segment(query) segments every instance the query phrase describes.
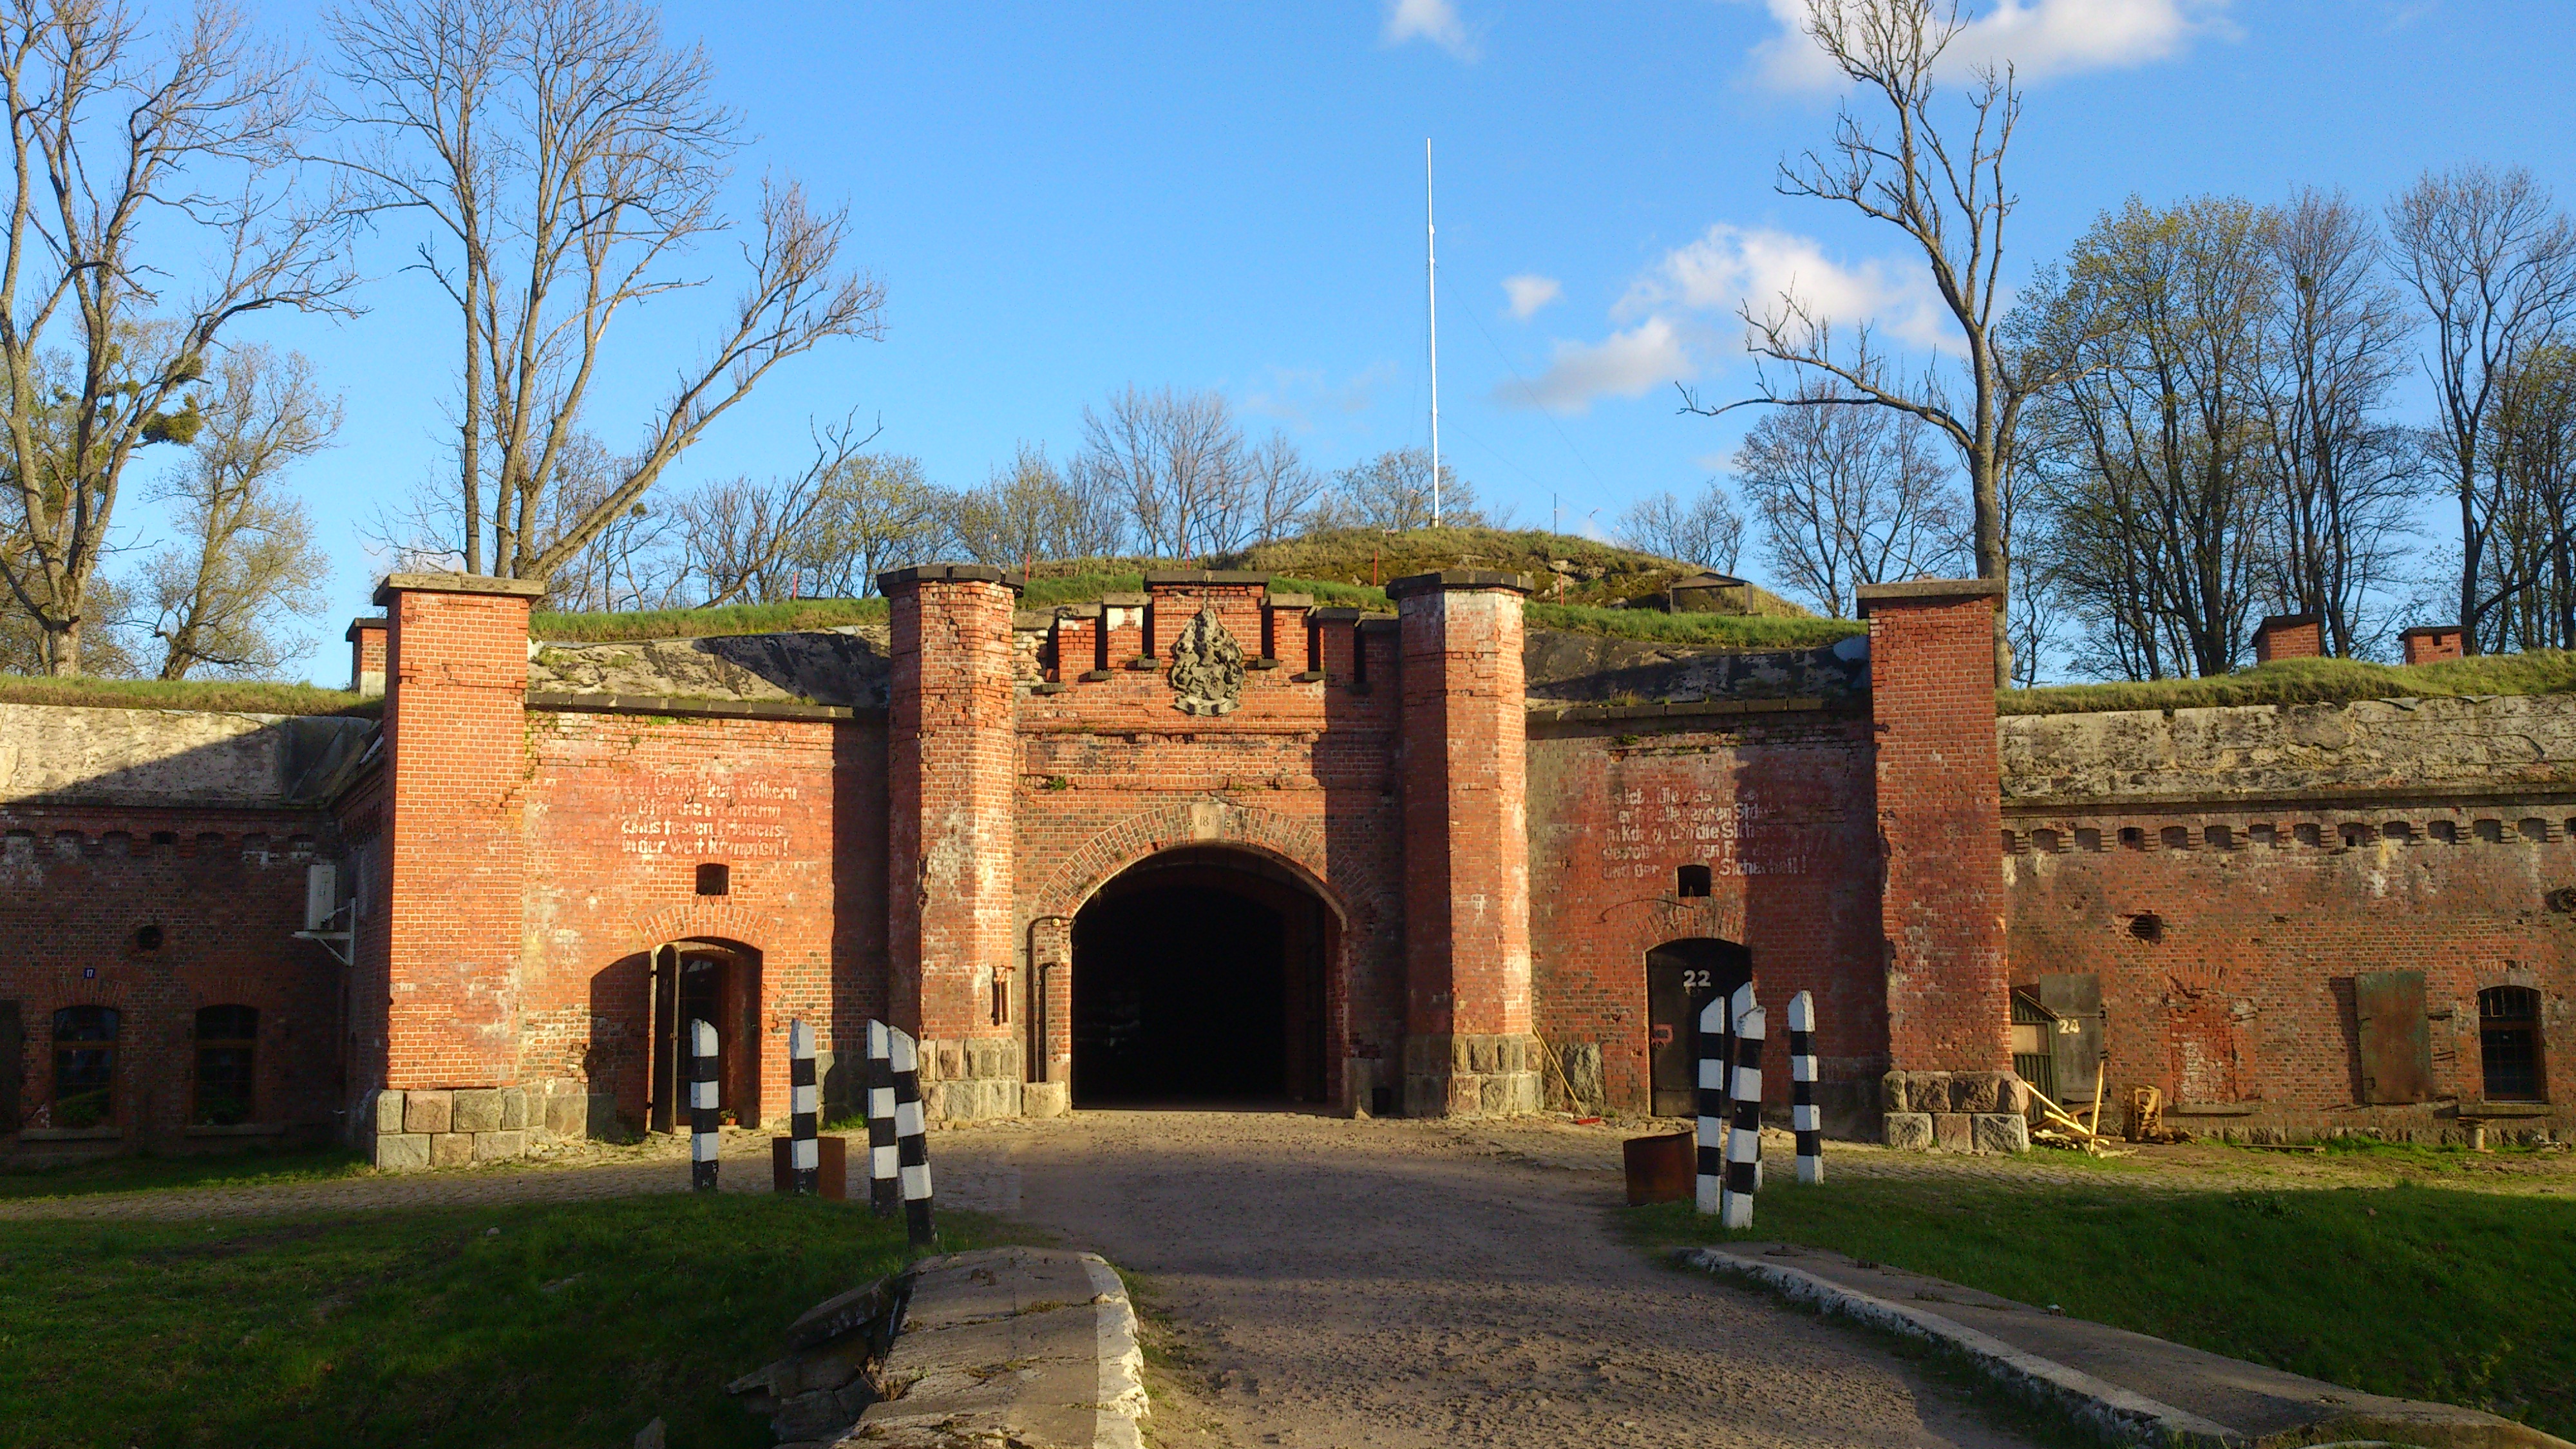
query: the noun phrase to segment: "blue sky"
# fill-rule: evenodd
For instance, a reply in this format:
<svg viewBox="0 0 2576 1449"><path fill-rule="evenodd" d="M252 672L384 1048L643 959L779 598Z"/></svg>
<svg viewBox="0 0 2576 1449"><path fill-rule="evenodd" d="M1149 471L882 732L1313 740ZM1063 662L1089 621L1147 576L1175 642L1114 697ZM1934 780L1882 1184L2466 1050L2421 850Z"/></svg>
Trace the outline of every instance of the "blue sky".
<svg viewBox="0 0 2576 1449"><path fill-rule="evenodd" d="M708 45L723 91L761 138L739 168L740 216L764 168L853 207L853 258L888 286L885 340L838 344L783 370L674 469L671 481L786 470L803 458L809 419L882 418L881 448L918 455L935 481L970 486L1031 439L1062 455L1078 440L1081 409L1128 383L1221 389L1256 431L1278 426L1325 469L1424 438L1422 143L1439 154L1442 439L1447 459L1521 523L1602 530L1637 496L1703 484L1750 419L1677 416L1673 381L1730 397L1748 380L1733 303L1794 277L1899 336L1925 337L1914 266L1891 233L1770 189L1778 157L1826 138L1836 98L1785 38L1794 0L1710 0L1547 7L1496 0L1288 5L669 5L668 30ZM1978 0L1966 50L2013 57L2030 90L2010 176L2023 201L2008 236L2016 276L2057 255L2099 213L2134 192L2156 201L2213 191L2271 200L2301 183L2343 188L2373 206L2425 168L2472 160L2529 167L2565 201L2576 202L2563 78L2571 59L2567 4L2487 0ZM390 233L362 248L367 316L343 323L264 318L242 334L305 350L348 404L343 445L297 475L339 569L312 676L341 678L340 624L365 607L367 515L442 468L453 322ZM731 256L717 245L696 260L717 284L632 316L588 423L621 445L726 296ZM297 44L319 44L312 5L271 3L257 17Z"/></svg>

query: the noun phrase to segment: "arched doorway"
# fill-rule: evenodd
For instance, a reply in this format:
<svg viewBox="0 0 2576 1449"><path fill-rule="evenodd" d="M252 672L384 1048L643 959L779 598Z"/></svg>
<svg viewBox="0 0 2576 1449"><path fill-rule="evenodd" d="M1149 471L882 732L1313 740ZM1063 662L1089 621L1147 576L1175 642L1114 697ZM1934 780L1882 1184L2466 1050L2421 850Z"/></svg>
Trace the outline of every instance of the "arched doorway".
<svg viewBox="0 0 2576 1449"><path fill-rule="evenodd" d="M1338 924L1330 907L1298 873L1251 852L1218 847L1185 847L1153 855L1115 877L1080 908L1072 927L1072 1091L1076 1105L1243 1102L1325 1101L1326 968L1338 945Z"/></svg>
<svg viewBox="0 0 2576 1449"><path fill-rule="evenodd" d="M682 1107L689 1075L686 1022L703 1019L715 1027L718 1040L719 1103L743 1125L757 1125L760 1119L759 951L733 942L693 939L658 946L650 955L651 1058L648 1124L654 1131L686 1131L688 1118Z"/></svg>
<svg viewBox="0 0 2576 1449"><path fill-rule="evenodd" d="M1712 938L1685 938L1664 943L1646 952L1646 979L1649 1010L1649 1054L1652 1112L1659 1116L1690 1116L1696 1113L1697 1062L1700 1054L1697 1023L1707 1002L1729 994L1752 979L1750 952L1740 944Z"/></svg>

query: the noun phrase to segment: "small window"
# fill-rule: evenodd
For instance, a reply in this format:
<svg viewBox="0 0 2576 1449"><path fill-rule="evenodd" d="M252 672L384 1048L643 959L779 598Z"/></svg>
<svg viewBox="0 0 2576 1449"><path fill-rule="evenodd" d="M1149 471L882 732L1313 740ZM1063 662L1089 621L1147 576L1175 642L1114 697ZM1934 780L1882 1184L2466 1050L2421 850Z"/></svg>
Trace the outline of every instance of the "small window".
<svg viewBox="0 0 2576 1449"><path fill-rule="evenodd" d="M54 1059L53 1064L54 1126L81 1130L114 1121L114 1078L120 1013L111 1007L77 1006L56 1011L53 1018Z"/></svg>
<svg viewBox="0 0 2576 1449"><path fill-rule="evenodd" d="M2163 849L2171 851L2186 851L2191 848L2190 833L2187 827L2179 826L2168 826L2160 830L2160 842Z"/></svg>
<svg viewBox="0 0 2576 1449"><path fill-rule="evenodd" d="M2389 821L2382 824L2380 832L2383 839L2401 843L2411 843L2415 837L2410 821Z"/></svg>
<svg viewBox="0 0 2576 1449"><path fill-rule="evenodd" d="M2502 822L2495 819L2480 819L2474 822L2474 834L2479 841L2489 843L2501 843L2504 837Z"/></svg>
<svg viewBox="0 0 2576 1449"><path fill-rule="evenodd" d="M721 863L708 863L697 865L695 891L698 896L725 896L729 894L729 866Z"/></svg>
<svg viewBox="0 0 2576 1449"><path fill-rule="evenodd" d="M2204 829L2204 841L2208 848L2219 850L2233 849L2234 841L2230 827L2223 825L2209 825Z"/></svg>
<svg viewBox="0 0 2576 1449"><path fill-rule="evenodd" d="M2144 829L2136 827L2126 827L2119 830L2119 841L2123 848L2133 850L2146 850L2146 838Z"/></svg>
<svg viewBox="0 0 2576 1449"><path fill-rule="evenodd" d="M2546 821L2538 818L2526 818L2519 822L2518 831L2522 839L2527 842L2536 843L2545 841L2548 836L2548 825Z"/></svg>
<svg viewBox="0 0 2576 1449"><path fill-rule="evenodd" d="M2028 846L2027 838L2017 832L2007 829L2000 833L2000 842L2002 853L2006 855L2020 854L2027 850Z"/></svg>
<svg viewBox="0 0 2576 1449"><path fill-rule="evenodd" d="M1710 866L1694 864L1681 866L1677 872L1677 895L1682 898L1705 898L1711 896L1712 876Z"/></svg>
<svg viewBox="0 0 2576 1449"><path fill-rule="evenodd" d="M2358 847L2368 842L2375 833L2369 826L2355 823L2345 823L2339 827L2339 838L2343 847Z"/></svg>
<svg viewBox="0 0 2576 1449"><path fill-rule="evenodd" d="M2102 834L2097 828L2078 827L2075 832L2076 848L2081 851L2098 852L2104 849Z"/></svg>
<svg viewBox="0 0 2576 1449"><path fill-rule="evenodd" d="M2032 850L2041 854L2058 854L2062 848L2062 838L2059 832L2052 829L2042 829L2031 832L2030 841Z"/></svg>
<svg viewBox="0 0 2576 1449"><path fill-rule="evenodd" d="M156 952L162 947L164 940L164 930L157 922L141 926L136 932L134 938L134 947L139 952Z"/></svg>
<svg viewBox="0 0 2576 1449"><path fill-rule="evenodd" d="M2314 823L2301 823L2293 827L2293 838L2297 844L2312 847L2320 846L2322 842L2322 834L2321 827Z"/></svg>
<svg viewBox="0 0 2576 1449"><path fill-rule="evenodd" d="M195 1018L195 1087L193 1121L196 1125L234 1126L253 1118L258 1010L249 1006L221 1005L201 1008Z"/></svg>
<svg viewBox="0 0 2576 1449"><path fill-rule="evenodd" d="M2501 985L2480 991L2478 998L2485 1099L2498 1101L2543 1100L2537 991L2528 988Z"/></svg>
<svg viewBox="0 0 2576 1449"><path fill-rule="evenodd" d="M2129 924L2129 933L2140 941L2152 944L2161 942L2165 933L2165 924L2160 916L2150 911L2133 916Z"/></svg>
<svg viewBox="0 0 2576 1449"><path fill-rule="evenodd" d="M2428 823L2428 834L2432 840L2445 844L2456 844L2459 839L2458 824L2449 820L2438 820Z"/></svg>
<svg viewBox="0 0 2576 1449"><path fill-rule="evenodd" d="M2268 848L2276 846L2278 842L2278 832L2275 824L2263 823L2253 825L2248 828L2248 842L2251 846Z"/></svg>
<svg viewBox="0 0 2576 1449"><path fill-rule="evenodd" d="M156 846L175 846L177 838L176 833L171 831L156 831L151 834L151 843Z"/></svg>

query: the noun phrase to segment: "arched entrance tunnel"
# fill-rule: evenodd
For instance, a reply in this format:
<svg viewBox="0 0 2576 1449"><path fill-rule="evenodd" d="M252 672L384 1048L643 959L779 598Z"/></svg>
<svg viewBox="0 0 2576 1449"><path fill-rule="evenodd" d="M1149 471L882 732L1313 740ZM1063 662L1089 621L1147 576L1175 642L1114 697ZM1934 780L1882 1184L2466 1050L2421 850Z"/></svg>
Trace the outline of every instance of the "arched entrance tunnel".
<svg viewBox="0 0 2576 1449"><path fill-rule="evenodd" d="M1187 847L1156 854L1116 877L1079 910L1072 929L1072 1089L1076 1105L1248 1102L1324 1102L1326 967L1337 945L1334 912L1299 875L1254 854L1218 848Z"/></svg>

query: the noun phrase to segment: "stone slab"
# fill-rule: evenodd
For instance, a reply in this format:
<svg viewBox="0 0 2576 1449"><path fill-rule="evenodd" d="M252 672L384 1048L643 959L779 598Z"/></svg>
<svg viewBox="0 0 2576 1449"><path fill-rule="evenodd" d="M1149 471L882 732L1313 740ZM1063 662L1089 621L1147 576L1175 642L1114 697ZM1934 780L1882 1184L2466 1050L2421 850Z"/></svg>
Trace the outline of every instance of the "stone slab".
<svg viewBox="0 0 2576 1449"><path fill-rule="evenodd" d="M1941 1150L1964 1153L1973 1151L1973 1138L1970 1114L1954 1112L1933 1112L1931 1118L1935 1146Z"/></svg>
<svg viewBox="0 0 2576 1449"><path fill-rule="evenodd" d="M1921 1151L1931 1150L1935 1143L1932 1114L1922 1112L1890 1111L1884 1114L1883 1141L1891 1149Z"/></svg>
<svg viewBox="0 0 2576 1449"><path fill-rule="evenodd" d="M395 1171L425 1170L431 1165L430 1138L424 1134L379 1134L374 1139L373 1165L382 1170Z"/></svg>
<svg viewBox="0 0 2576 1449"><path fill-rule="evenodd" d="M2026 1119L2020 1115L2008 1113L1973 1114L1970 1119L1972 1150L1981 1154L2015 1155L2027 1152L2030 1146Z"/></svg>
<svg viewBox="0 0 2576 1449"><path fill-rule="evenodd" d="M405 1094L404 1111L404 1131L411 1133L441 1134L452 1131L453 1093L445 1090L413 1090Z"/></svg>
<svg viewBox="0 0 2576 1449"><path fill-rule="evenodd" d="M2378 1396L2061 1314L1884 1265L1863 1266L1843 1254L1790 1244L1732 1244L1724 1249L1683 1249L1678 1256L1693 1266L1748 1279L1828 1313L1942 1343L2027 1395L2047 1398L2121 1439L2208 1445L2390 1439L2442 1449L2576 1449L2562 1440L2493 1415L2456 1406Z"/></svg>
<svg viewBox="0 0 2576 1449"><path fill-rule="evenodd" d="M450 1130L463 1133L487 1133L503 1128L503 1093L497 1088L459 1089L453 1094L453 1111Z"/></svg>

